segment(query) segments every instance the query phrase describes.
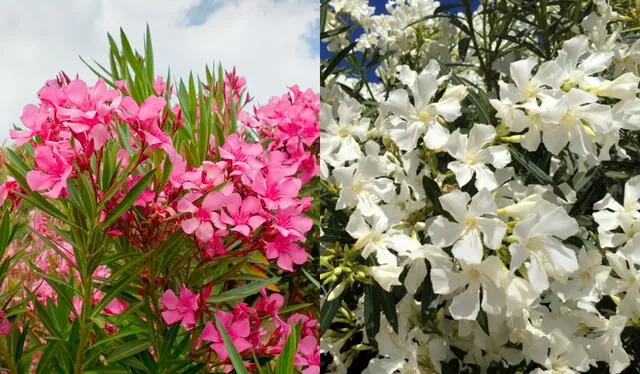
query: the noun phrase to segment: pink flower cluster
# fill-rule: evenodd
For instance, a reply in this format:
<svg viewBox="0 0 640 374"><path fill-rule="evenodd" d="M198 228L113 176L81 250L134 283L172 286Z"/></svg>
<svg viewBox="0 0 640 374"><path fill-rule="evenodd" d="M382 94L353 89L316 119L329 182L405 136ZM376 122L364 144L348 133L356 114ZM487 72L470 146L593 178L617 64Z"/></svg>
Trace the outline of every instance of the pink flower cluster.
<svg viewBox="0 0 640 374"><path fill-rule="evenodd" d="M204 302L209 291L205 291L205 296L191 291L183 284L178 296L171 290L167 290L162 298L163 318L168 325L180 322L185 329L190 330L196 325L198 316L214 318L224 327L239 354L250 357L265 355L276 355L280 353L291 331L292 326L299 322L301 323L301 335L295 360L296 366L305 367L303 374L319 374L320 355L318 343L319 329L316 320L305 315L296 313L283 320L280 311L284 304L284 298L278 293L267 295L266 291L262 289L260 298L253 307L245 303L236 304L231 312L219 310L211 312ZM229 355L221 335L214 322L209 321L205 322L198 339L201 343L205 341L222 362L227 362Z"/></svg>
<svg viewBox="0 0 640 374"><path fill-rule="evenodd" d="M193 236L204 258L211 258L225 253L227 244L240 240L250 245L249 250L262 250L269 259L277 259L278 266L289 271L308 260L306 251L297 244L312 227L312 220L302 214L310 207L311 197L299 197L302 186L319 173L314 151L319 137L319 96L311 90L301 91L295 85L288 95L273 99L266 105L256 109L254 117L238 110L237 115L246 126L227 136L223 147L210 149L209 159L190 167L174 146L165 124L167 120L166 101L163 97L150 96L139 105L119 90L108 88L103 80L90 87L80 80L71 80L64 74L59 79L49 81L38 93L40 105L26 105L21 118L26 130L12 130L11 136L19 146L31 141L35 149L35 168L27 173L26 179L31 189L51 198L66 196L67 181L84 171L89 171L97 186L97 173L91 168L90 157L97 152L100 163L102 149L109 140L119 136L118 127L122 122L132 136L127 140L132 150L141 155L138 164L149 158L154 150L160 149L166 153L170 162L155 166L162 168L172 167L170 178L164 186L152 186L141 195L135 203L145 214L147 221L135 223L132 215L125 213L109 233L113 235L125 235L142 249L149 244L148 238L156 238L158 243L172 234L179 225L186 234ZM243 92L244 80L233 73L226 74L224 93L228 100ZM121 170L129 166L131 155L122 148L117 154ZM125 187L115 197L122 197L143 175L129 176ZM7 181L0 188L0 199L16 188L13 181ZM167 89L160 77L155 83L156 91L161 94ZM113 199L102 213L103 218L116 204L118 199ZM177 106L172 110L179 119L181 109Z"/></svg>
<svg viewBox="0 0 640 374"><path fill-rule="evenodd" d="M242 110L245 81L233 71L215 89L223 93L224 103L214 102L213 108L197 108L198 114L207 109L217 113L225 137L220 146L214 136L202 135L209 143L204 156L195 161L187 143L201 140L197 125L192 127L193 138L181 142L176 135L185 124L180 106L168 107L174 91L160 76L153 84L154 93L139 104L131 97L124 82L116 82L113 89L100 79L92 88L80 79L72 80L64 74L48 82L38 91L39 104L25 106L21 119L25 128L9 133L19 147L28 143L33 151L33 168L25 174L28 187L53 200L69 196L68 183L81 176L88 176L94 196L100 201L108 194L98 214L102 223L149 170L156 170L163 178L154 178L129 209L106 227L106 233L136 247L142 252L158 247L176 233L195 246L197 252L182 254L202 264L219 256L242 257L258 250L283 270L291 272L309 259L302 245L314 224L307 215L314 198L304 195L304 186L320 173L316 156L319 145L319 95L310 90L302 91L294 85L289 93L273 99L250 114ZM281 350L294 324L302 322L302 334L295 363L307 374L319 373L318 327L315 319L297 313L284 320L280 312L284 304L283 295L263 293L254 306L239 302L229 311L212 311L206 303L211 285L196 294L183 285L177 294L170 289L163 294L161 316L167 324L180 323L185 330L192 331L199 344L208 344L218 361L228 362L228 355L214 320L225 326L240 354L277 355ZM30 225L35 234L20 241L30 258L19 263L13 271L29 293L33 292L40 303L59 302L55 288L31 269L29 261L41 272L72 282L80 278L75 269L74 248L53 229L57 221L34 210L31 214ZM10 176L0 187L0 206L8 200L15 209L20 205L19 195L26 191ZM112 192L100 177L105 172L108 152L116 159L115 174L125 178L119 190ZM105 317L122 314L129 305L116 297L101 311ZM82 299L75 296L70 319L75 319L82 311ZM92 275L97 279L110 277L110 269L103 265ZM164 288L162 275L152 280L143 277L142 281ZM104 294L96 289L90 300L94 306L103 299ZM6 330L8 321L0 314L0 335ZM107 332L115 332L116 326L106 323ZM9 252L14 255L18 248L14 243Z"/></svg>

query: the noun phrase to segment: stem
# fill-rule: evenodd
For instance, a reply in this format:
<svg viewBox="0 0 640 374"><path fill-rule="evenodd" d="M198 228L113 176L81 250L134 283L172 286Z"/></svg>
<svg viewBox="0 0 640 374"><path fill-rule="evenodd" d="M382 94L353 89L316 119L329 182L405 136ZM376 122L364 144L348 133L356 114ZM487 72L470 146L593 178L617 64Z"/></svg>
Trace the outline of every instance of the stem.
<svg viewBox="0 0 640 374"><path fill-rule="evenodd" d="M18 368L12 359L7 346L5 337L0 338L0 352L2 356L3 360L2 361L3 365L7 368L9 373L19 373Z"/></svg>
<svg viewBox="0 0 640 374"><path fill-rule="evenodd" d="M80 317L80 340L76 357L74 371L75 374L81 374L83 365L86 346L87 345L90 331L88 328L87 323L88 316L91 311L90 309L92 300L91 299L91 275L87 278L83 279L83 288L82 309Z"/></svg>

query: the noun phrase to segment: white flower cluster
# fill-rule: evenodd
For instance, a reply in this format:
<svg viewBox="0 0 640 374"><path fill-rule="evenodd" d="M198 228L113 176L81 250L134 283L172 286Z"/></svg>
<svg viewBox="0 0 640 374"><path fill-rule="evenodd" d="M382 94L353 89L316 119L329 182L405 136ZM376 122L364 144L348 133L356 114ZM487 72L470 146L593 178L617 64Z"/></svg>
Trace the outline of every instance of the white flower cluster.
<svg viewBox="0 0 640 374"><path fill-rule="evenodd" d="M612 194L600 195L588 216L575 217L571 209L581 203L571 183L546 184L532 183L529 175L515 172L518 166L509 149L519 143L521 155L530 152L545 153L556 171L573 159L576 172L585 173L607 161L629 159L628 153L620 143L622 133L640 131L639 75L640 44L623 42L614 22L618 16L605 1L595 1L595 10L581 21L582 33L565 41L552 59L544 60L523 53L497 82L499 90L489 103L495 110L495 123L466 123L465 106L473 86L452 83L451 71L432 58L417 71L395 59L393 84L372 84L374 93L363 89L364 102L349 97L338 84L323 90L321 117L321 176L336 196L334 210L345 212L349 221L343 229L353 239L352 250L358 250L363 259L375 259L367 273L385 292L401 289L404 295L396 305L397 321L395 328L384 312L377 335L366 337L365 342L376 340L377 354L368 363L367 373L419 373L442 372L442 363L453 360L478 366L485 373L493 367L525 366L530 372L559 374L584 372L605 362L611 374L620 373L631 363L620 336L626 326L640 326L640 234L640 175L627 180L619 202ZM368 31L357 41L365 50L373 45L388 50L410 50L415 38L404 26L433 12L438 4L430 0L390 1L389 15L369 17L372 11L364 1L340 1L336 13L344 12L348 2ZM333 372L346 372L348 365L340 356L344 341L337 348L325 339L323 348L334 356ZM426 292L431 291L436 304L428 322L424 320ZM336 75L333 80L354 88L357 82ZM347 288L344 281L329 297L334 299ZM449 45L450 31L436 41L440 45ZM596 232L583 225L583 219L595 221ZM426 28L439 29L443 23L432 21Z"/></svg>

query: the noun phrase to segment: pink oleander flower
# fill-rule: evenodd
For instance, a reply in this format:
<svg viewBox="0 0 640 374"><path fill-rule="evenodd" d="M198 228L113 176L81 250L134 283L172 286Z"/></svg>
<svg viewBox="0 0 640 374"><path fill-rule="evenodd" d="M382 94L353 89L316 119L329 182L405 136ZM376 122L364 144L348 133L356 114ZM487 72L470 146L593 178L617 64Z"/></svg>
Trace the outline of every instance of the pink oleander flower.
<svg viewBox="0 0 640 374"><path fill-rule="evenodd" d="M258 314L265 315L277 315L279 311L284 305L284 297L280 294L274 293L267 295L266 291L263 287L260 291L262 297L256 302L255 309Z"/></svg>
<svg viewBox="0 0 640 374"><path fill-rule="evenodd" d="M174 162L169 181L173 187L186 189L188 190L198 188L198 184L201 179L202 173L200 170L194 170L188 171L186 170L187 164L184 159L179 159Z"/></svg>
<svg viewBox="0 0 640 374"><path fill-rule="evenodd" d="M0 335L4 335L5 336L10 334L12 328L12 324L11 323L6 317L6 315L4 311L0 311Z"/></svg>
<svg viewBox="0 0 640 374"><path fill-rule="evenodd" d="M159 75L155 79L153 84L153 88L157 95L163 96L166 91L167 85L167 84L163 79L163 77Z"/></svg>
<svg viewBox="0 0 640 374"><path fill-rule="evenodd" d="M70 129L81 142L86 145L87 141L93 141L93 148L98 149L102 148L110 136L108 128L108 124L111 120L111 116L121 103L122 97L121 93L116 90L109 89L104 81L100 80L90 89L84 81L77 79L70 82L67 86L63 86L62 89L67 98L67 107L61 107L57 108L56 115L57 119Z"/></svg>
<svg viewBox="0 0 640 374"><path fill-rule="evenodd" d="M301 183L299 179L295 178L283 178L281 173L270 170L266 176L258 175L257 174L252 185L255 192L260 195L265 204L267 209L284 209L295 204L295 200L297 197L301 187Z"/></svg>
<svg viewBox="0 0 640 374"><path fill-rule="evenodd" d="M178 201L177 208L178 212L187 213L193 213L193 217L187 219L181 222L181 227L186 234L192 234L195 232L197 239L203 242L207 242L213 238L214 232L214 224L218 227L223 226L219 219L219 214L216 212L224 205L226 197L219 191L215 191L208 194L204 199L200 207L196 207L193 203L187 196Z"/></svg>
<svg viewBox="0 0 640 374"><path fill-rule="evenodd" d="M252 344L247 339L250 334L250 327L249 320L246 316L242 317L235 316L233 312L217 311L215 313L216 317L225 328L233 342L238 352L241 353L251 348ZM207 322L201 335L201 339L212 343L210 346L216 353L223 362L228 358L228 353L223 342L222 337L217 329L211 322Z"/></svg>
<svg viewBox="0 0 640 374"><path fill-rule="evenodd" d="M308 335L299 341L297 356L295 358L295 366L305 366L307 367L301 372L304 374L320 374L320 351L317 339L313 335Z"/></svg>
<svg viewBox="0 0 640 374"><path fill-rule="evenodd" d="M306 233L313 227L313 221L311 218L301 215L299 210L292 207L291 208L280 210L273 216L275 221L272 227L278 231L283 237L293 236L294 240L299 239L304 240Z"/></svg>
<svg viewBox="0 0 640 374"><path fill-rule="evenodd" d="M180 295L179 299L172 290L166 290L162 297L162 305L166 310L162 312L162 316L166 324L171 325L181 320L181 324L186 330L190 330L192 326L196 323L196 313L199 309L198 294L191 291L183 284L180 289Z"/></svg>
<svg viewBox="0 0 640 374"><path fill-rule="evenodd" d="M221 158L225 160L229 160L235 168L241 171L246 171L252 169L260 169L263 165L262 161L260 161L260 157L264 154L264 149L259 143L248 143L239 138L239 134L231 134L225 138L225 144L219 149Z"/></svg>
<svg viewBox="0 0 640 374"><path fill-rule="evenodd" d="M35 151L34 159L39 170L33 170L27 173L26 179L29 186L32 190L37 191L48 190L43 196L54 198L58 198L66 188L67 181L72 172L72 165L60 153L56 146L39 146Z"/></svg>
<svg viewBox="0 0 640 374"><path fill-rule="evenodd" d="M22 189L15 179L8 175L4 183L0 184L0 206L2 206L6 200L16 202L17 198L16 193L22 191Z"/></svg>
<svg viewBox="0 0 640 374"><path fill-rule="evenodd" d="M113 298L107 305L104 309L104 312L109 315L119 315L123 313L127 308L127 303L120 299L116 298Z"/></svg>
<svg viewBox="0 0 640 374"><path fill-rule="evenodd" d="M28 104L23 109L22 117L20 117L21 121L27 129L25 130L10 130L10 137L15 141L18 146L22 145L26 143L35 136L39 136L44 139L46 139L51 129L47 126L51 113L50 107L42 106L39 107L32 104Z"/></svg>
<svg viewBox="0 0 640 374"><path fill-rule="evenodd" d="M251 232L264 223L267 220L259 214L263 213L262 206L259 200L253 196L249 196L244 199L237 193L233 193L227 198L225 203L226 211L221 211L220 222L233 226L232 231L236 231L245 236L249 236Z"/></svg>
<svg viewBox="0 0 640 374"><path fill-rule="evenodd" d="M291 238L287 238L282 236L278 236L272 241L266 243L266 257L269 259L273 259L277 258L277 265L284 270L294 271L293 265L299 265L303 264L307 261L308 255L305 249L294 243Z"/></svg>
<svg viewBox="0 0 640 374"><path fill-rule="evenodd" d="M128 121L137 120L143 129L146 129L146 125L150 122L158 120L166 104L166 100L162 97L152 96L148 97L139 107L133 98L127 96L123 98L120 108L121 108L120 115L123 120Z"/></svg>
<svg viewBox="0 0 640 374"><path fill-rule="evenodd" d="M201 250L202 255L205 260L209 260L215 257L223 255L226 253L226 248L222 240L218 237L218 233L224 232L222 231L217 231L211 240L207 242L205 246ZM229 231L224 231L225 235Z"/></svg>

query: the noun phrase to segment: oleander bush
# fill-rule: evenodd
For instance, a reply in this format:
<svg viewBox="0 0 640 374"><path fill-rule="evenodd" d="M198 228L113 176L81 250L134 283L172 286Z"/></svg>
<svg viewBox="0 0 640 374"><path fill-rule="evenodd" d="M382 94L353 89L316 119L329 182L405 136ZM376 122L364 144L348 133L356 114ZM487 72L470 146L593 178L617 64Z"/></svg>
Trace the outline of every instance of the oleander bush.
<svg viewBox="0 0 640 374"><path fill-rule="evenodd" d="M156 74L148 27L142 52L135 51L122 31L118 42L110 36L109 64L88 64L97 77L86 81L62 73L39 89L36 103L24 106L20 125L9 133L14 142L3 149L0 194L0 281L0 363L6 373L248 373L319 373L320 354L314 258L317 254L318 190L319 166L314 152L319 142L319 94L292 86L287 93L247 112L249 96L244 78L219 66L208 67L202 79L190 75L185 81Z"/></svg>
<svg viewBox="0 0 640 374"><path fill-rule="evenodd" d="M640 6L639 2L606 0L464 0L442 4L432 0L389 0L383 13L378 15L366 0L326 0L321 5L321 38L330 55L321 61L320 155L322 236L320 259L323 294L320 320L322 369L332 373L640 373L640 214L640 99L638 95L640 52Z"/></svg>

